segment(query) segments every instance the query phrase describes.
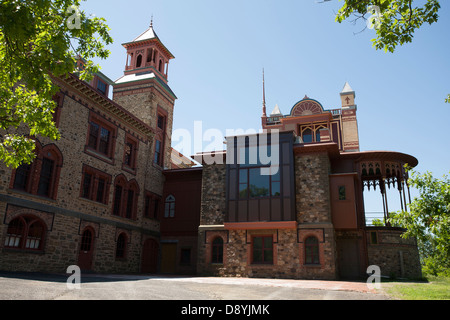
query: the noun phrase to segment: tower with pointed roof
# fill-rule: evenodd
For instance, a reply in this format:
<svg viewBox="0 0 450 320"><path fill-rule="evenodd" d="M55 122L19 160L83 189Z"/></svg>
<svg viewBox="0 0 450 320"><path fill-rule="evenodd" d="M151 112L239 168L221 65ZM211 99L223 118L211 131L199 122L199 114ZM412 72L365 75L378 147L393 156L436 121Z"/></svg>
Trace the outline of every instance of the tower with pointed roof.
<svg viewBox="0 0 450 320"><path fill-rule="evenodd" d="M358 129L356 113L357 109L355 102L355 91L351 87L348 82L346 82L342 91L340 94L342 106L341 116L342 122L342 129L343 149L345 152L354 151L360 151Z"/></svg>
<svg viewBox="0 0 450 320"><path fill-rule="evenodd" d="M132 41L122 44L126 50L127 57L123 76L116 80L114 84L113 100L124 107L124 108L154 129L155 133L155 138L153 143L154 155L154 163L161 168L165 168L170 167L170 157L171 137L173 118L174 104L177 97L168 85L168 69L169 61L175 57L166 47L157 35L154 29L152 21L148 29L143 32Z"/></svg>

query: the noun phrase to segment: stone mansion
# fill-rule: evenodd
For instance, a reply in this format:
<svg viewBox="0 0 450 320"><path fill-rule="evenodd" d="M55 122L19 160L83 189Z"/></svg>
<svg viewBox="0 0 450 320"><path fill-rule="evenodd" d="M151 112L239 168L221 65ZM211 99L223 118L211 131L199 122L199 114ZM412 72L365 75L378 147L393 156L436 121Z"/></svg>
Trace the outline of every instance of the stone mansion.
<svg viewBox="0 0 450 320"><path fill-rule="evenodd" d="M170 148L176 96L168 85L168 63L174 57L151 27L132 41L123 44L127 55L124 75L114 82L100 72L88 83L71 74L53 81L61 89L54 98L57 103L54 119L61 133L59 142L37 136L35 161L14 170L0 165L0 271L65 272L68 266L77 265L85 272L111 273L176 274L307 279L364 278L368 265L379 265L384 276L395 274L400 277L420 277L421 271L416 240L399 237L405 230L390 226L387 221L384 226L371 226L366 223L363 192L365 188L378 188L387 219L389 214L386 187L397 187L403 207L410 201L405 164L414 167L419 163L413 156L393 151L360 151L355 93L347 82L340 94L341 108L326 110L320 102L306 96L295 104L288 114L282 114L278 107L268 115L264 99L261 122L269 137L278 132L278 139L263 139L261 134L227 138L228 149L214 154L229 158L268 147L280 161L277 170L267 176L260 172L268 166L259 159L254 162L227 161L221 165L201 162L209 153L193 155L201 166Z"/></svg>

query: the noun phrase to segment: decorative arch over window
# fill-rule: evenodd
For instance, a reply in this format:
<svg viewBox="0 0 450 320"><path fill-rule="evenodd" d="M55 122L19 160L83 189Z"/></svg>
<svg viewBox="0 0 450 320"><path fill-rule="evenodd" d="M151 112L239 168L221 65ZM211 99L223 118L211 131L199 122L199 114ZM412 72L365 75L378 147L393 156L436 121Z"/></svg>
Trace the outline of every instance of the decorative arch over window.
<svg viewBox="0 0 450 320"><path fill-rule="evenodd" d="M169 195L165 200L165 210L164 217L166 218L171 217L169 218L173 218L175 214L175 198L173 195Z"/></svg>
<svg viewBox="0 0 450 320"><path fill-rule="evenodd" d="M34 216L19 216L11 221L8 226L7 230L4 244L5 248L12 248L21 250L25 250L42 251L44 246L44 242L46 226L42 220Z"/></svg>
<svg viewBox="0 0 450 320"><path fill-rule="evenodd" d="M319 240L314 236L310 236L305 239L304 247L305 245L305 264L320 264L319 253Z"/></svg>
<svg viewBox="0 0 450 320"><path fill-rule="evenodd" d="M56 145L52 144L42 147L39 141L36 141L36 157L32 164L23 164L13 171L11 179L10 188L23 191L32 194L54 199L56 199L60 173L63 162L62 154Z"/></svg>

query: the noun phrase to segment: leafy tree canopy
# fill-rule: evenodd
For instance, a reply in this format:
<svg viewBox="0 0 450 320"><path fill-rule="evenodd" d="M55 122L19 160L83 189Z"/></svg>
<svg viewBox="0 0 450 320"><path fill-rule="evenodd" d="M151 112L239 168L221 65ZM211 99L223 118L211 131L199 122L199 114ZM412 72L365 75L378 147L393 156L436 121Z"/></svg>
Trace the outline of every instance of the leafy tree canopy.
<svg viewBox="0 0 450 320"><path fill-rule="evenodd" d="M373 46L378 50L384 49L384 51L393 53L397 46L412 42L414 33L418 29L425 23L431 24L437 22L439 17L438 13L440 5L438 0L427 0L420 8L413 5L414 0L345 0L344 4L339 10L336 16L336 21L340 23L348 19L351 15L355 17L354 21L361 19L367 21L367 26L376 30L376 38L372 39ZM445 100L446 103L450 103L450 93Z"/></svg>
<svg viewBox="0 0 450 320"><path fill-rule="evenodd" d="M427 271L433 274L446 273L450 274L450 178L445 174L442 179L434 178L431 173L427 172L423 174L412 171L411 177L408 182L411 186L417 188L419 192L419 196L412 201L409 212L403 211L391 216L390 223L401 226L407 229L403 237L417 237L420 252Z"/></svg>
<svg viewBox="0 0 450 320"><path fill-rule="evenodd" d="M440 5L437 0L427 0L425 4L421 7L413 7L413 0L345 0L344 4L337 13L336 20L340 23L353 15L358 19L368 20L372 27L375 29L377 37L372 40L374 47L378 50L383 49L392 53L398 45L402 45L412 41L414 32L425 23L431 24L437 22Z"/></svg>
<svg viewBox="0 0 450 320"><path fill-rule="evenodd" d="M77 55L86 59L86 68L80 74L80 79L88 79L90 75L98 71L98 67L89 60L95 57L105 58L109 56L109 52L104 46L113 42L104 18L88 17L85 12L79 10L80 0L0 0L0 160L10 167L18 167L22 162L31 163L34 158L35 142L32 138L38 135L56 140L61 137L53 121L55 102L51 99L58 90L52 81L52 77L60 77L75 71ZM24 130L17 131L19 127Z"/></svg>

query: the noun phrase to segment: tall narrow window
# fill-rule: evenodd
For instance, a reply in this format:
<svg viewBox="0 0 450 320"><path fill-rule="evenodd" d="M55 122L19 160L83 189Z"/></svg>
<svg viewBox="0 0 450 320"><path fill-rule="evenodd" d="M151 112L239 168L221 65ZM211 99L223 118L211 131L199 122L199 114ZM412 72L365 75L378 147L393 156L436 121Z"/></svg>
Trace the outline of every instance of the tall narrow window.
<svg viewBox="0 0 450 320"><path fill-rule="evenodd" d="M122 233L118 236L117 240L116 249L116 258L121 259L125 258L126 247L127 239L126 235L123 233Z"/></svg>
<svg viewBox="0 0 450 320"><path fill-rule="evenodd" d="M131 142L127 142L125 145L124 160L124 164L130 167L132 166L132 159L134 148L133 144Z"/></svg>
<svg viewBox="0 0 450 320"><path fill-rule="evenodd" d="M309 129L305 129L302 134L303 143L308 143L313 142L313 135L311 129L307 128Z"/></svg>
<svg viewBox="0 0 450 320"><path fill-rule="evenodd" d="M88 173L85 173L83 178L82 195L80 195L84 198L85 198L89 199L91 194L93 178L92 180L92 174Z"/></svg>
<svg viewBox="0 0 450 320"><path fill-rule="evenodd" d="M86 229L83 233L81 241L80 251L90 252L91 248L93 236L92 233L90 229Z"/></svg>
<svg viewBox="0 0 450 320"><path fill-rule="evenodd" d="M97 81L97 90L99 91L104 95L106 94L107 88L107 84L99 79Z"/></svg>
<svg viewBox="0 0 450 320"><path fill-rule="evenodd" d="M15 178L13 188L16 189L25 191L28 189L29 179L30 179L31 165L29 164L21 164L17 169L15 174Z"/></svg>
<svg viewBox="0 0 450 320"><path fill-rule="evenodd" d="M125 217L129 219L131 219L133 216L134 198L134 191L132 190L128 190L127 199L126 212Z"/></svg>
<svg viewBox="0 0 450 320"><path fill-rule="evenodd" d="M223 263L223 240L221 237L217 237L213 240L212 245L212 255L211 262L214 263Z"/></svg>
<svg viewBox="0 0 450 320"><path fill-rule="evenodd" d="M90 125L89 135L88 146L94 149L97 149L97 145L99 134L99 130L100 126L97 124L93 122L91 122Z"/></svg>
<svg viewBox="0 0 450 320"><path fill-rule="evenodd" d="M128 171L132 170L132 173L136 173L133 171L135 171L137 164L138 141L129 135L127 134L126 136L124 148L123 168Z"/></svg>
<svg viewBox="0 0 450 320"><path fill-rule="evenodd" d="M320 142L320 129L317 129L316 132L315 136L315 140L316 142Z"/></svg>
<svg viewBox="0 0 450 320"><path fill-rule="evenodd" d="M159 129L165 130L164 129L165 125L165 117L161 115L158 115L157 125Z"/></svg>
<svg viewBox="0 0 450 320"><path fill-rule="evenodd" d="M106 179L102 178L98 178L97 189L97 193L96 198L95 198L97 202L105 203L106 201L105 202L106 194L105 196L106 183L107 183Z"/></svg>
<svg viewBox="0 0 450 320"><path fill-rule="evenodd" d="M319 243L317 238L315 237L308 237L305 241L305 264L318 264L320 263L319 258Z"/></svg>
<svg viewBox="0 0 450 320"><path fill-rule="evenodd" d="M158 217L158 216L160 205L161 199L157 198L154 198L153 201L153 216L156 220Z"/></svg>
<svg viewBox="0 0 450 320"><path fill-rule="evenodd" d="M44 158L42 164L40 177L39 181L37 194L42 196L49 197L50 197L52 179L54 170L54 161L50 159L46 158Z"/></svg>
<svg viewBox="0 0 450 320"><path fill-rule="evenodd" d="M104 154L107 155L109 154L109 149L110 137L111 133L108 129L104 128L101 128L99 144L99 151Z"/></svg>
<svg viewBox="0 0 450 320"><path fill-rule="evenodd" d="M257 236L253 237L253 244L252 251L253 257L252 261L256 264L273 264L273 238L270 234L270 236Z"/></svg>
<svg viewBox="0 0 450 320"><path fill-rule="evenodd" d="M136 68L137 68L141 67L142 63L142 55L138 55L136 62Z"/></svg>
<svg viewBox="0 0 450 320"><path fill-rule="evenodd" d="M17 218L12 221L9 224L6 236L5 243L4 242L5 247L14 248L20 248L23 240L25 228L25 224L23 219Z"/></svg>
<svg viewBox="0 0 450 320"><path fill-rule="evenodd" d="M164 217L168 218L169 217L174 217L175 211L175 198L173 195L169 195L166 199L165 204L165 210Z"/></svg>
<svg viewBox="0 0 450 320"><path fill-rule="evenodd" d="M114 198L113 213L114 215L119 216L120 214L122 202L122 186L118 185L116 185L115 190Z"/></svg>
<svg viewBox="0 0 450 320"><path fill-rule="evenodd" d="M346 187L344 186L339 186L338 189L339 200L346 200Z"/></svg>
<svg viewBox="0 0 450 320"><path fill-rule="evenodd" d="M25 248L28 249L37 250L41 247L40 246L44 232L44 229L42 224L38 221L32 221L29 225L25 244Z"/></svg>
<svg viewBox="0 0 450 320"><path fill-rule="evenodd" d="M156 139L155 148L154 163L160 165L161 165L161 154L162 148L161 141L157 140Z"/></svg>

